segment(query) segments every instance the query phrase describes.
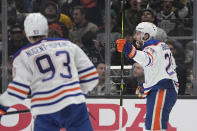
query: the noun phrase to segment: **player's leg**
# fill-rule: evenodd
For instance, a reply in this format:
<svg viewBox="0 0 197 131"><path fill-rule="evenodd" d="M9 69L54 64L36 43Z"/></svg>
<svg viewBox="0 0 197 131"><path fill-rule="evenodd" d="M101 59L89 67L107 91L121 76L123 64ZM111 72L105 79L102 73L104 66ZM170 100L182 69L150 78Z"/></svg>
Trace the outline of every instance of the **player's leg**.
<svg viewBox="0 0 197 131"><path fill-rule="evenodd" d="M147 130L158 130L167 129L167 124L169 119L169 115L171 110L175 103L177 98L177 94L175 90L173 88L171 89L160 89L151 91L149 95L147 97L147 109L146 120L145 125Z"/></svg>
<svg viewBox="0 0 197 131"><path fill-rule="evenodd" d="M177 98L177 94L174 88L170 88L172 89L166 89L165 104L164 102L162 113L162 117L161 121L162 123L162 127L166 127L163 129L167 128L167 124L169 120L169 116L172 109L176 102Z"/></svg>
<svg viewBox="0 0 197 131"><path fill-rule="evenodd" d="M89 114L87 108L86 103L81 103L83 104L73 104L60 111L59 115L58 116L58 121L60 121L61 125L60 123L61 127L62 127L66 128L66 131L93 131L93 129L89 118Z"/></svg>
<svg viewBox="0 0 197 131"><path fill-rule="evenodd" d="M79 122L76 122L76 124L72 126L68 128L67 127L67 131L93 131L93 129L91 123L89 119L83 121L79 124L77 124Z"/></svg>
<svg viewBox="0 0 197 131"><path fill-rule="evenodd" d="M34 127L33 131L60 131L60 129L57 124L54 120L54 119L49 116L51 115L46 114L48 115L40 115L36 116L36 118L34 122Z"/></svg>
<svg viewBox="0 0 197 131"><path fill-rule="evenodd" d="M83 104L73 105L72 105L68 108L70 108L71 111L72 109L72 116L70 120L70 124L66 126L65 125L66 131L93 131L93 129L89 118L89 114L87 110L87 107L85 103L81 103Z"/></svg>
<svg viewBox="0 0 197 131"><path fill-rule="evenodd" d="M155 101L157 94L158 90L151 90L147 96L146 109L146 113L145 126L146 130L151 130L152 128L152 123L153 119L152 121L154 108L155 102Z"/></svg>

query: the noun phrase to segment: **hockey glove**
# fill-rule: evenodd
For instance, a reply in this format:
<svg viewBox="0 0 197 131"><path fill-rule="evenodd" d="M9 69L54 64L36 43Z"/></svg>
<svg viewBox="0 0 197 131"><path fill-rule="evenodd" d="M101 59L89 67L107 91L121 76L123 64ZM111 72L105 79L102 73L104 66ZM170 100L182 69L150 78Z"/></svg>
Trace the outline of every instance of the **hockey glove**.
<svg viewBox="0 0 197 131"><path fill-rule="evenodd" d="M2 116L2 115L6 114L6 111L10 108L8 107L7 107L0 105L0 121Z"/></svg>
<svg viewBox="0 0 197 131"><path fill-rule="evenodd" d="M123 52L123 53L126 57L127 59L131 59L135 56L136 52L136 48L130 43L128 42L124 39L119 39L116 41L117 47L117 51L119 52Z"/></svg>
<svg viewBox="0 0 197 131"><path fill-rule="evenodd" d="M145 98L144 91L144 87L142 86L138 86L136 89L136 93L137 97L141 98Z"/></svg>

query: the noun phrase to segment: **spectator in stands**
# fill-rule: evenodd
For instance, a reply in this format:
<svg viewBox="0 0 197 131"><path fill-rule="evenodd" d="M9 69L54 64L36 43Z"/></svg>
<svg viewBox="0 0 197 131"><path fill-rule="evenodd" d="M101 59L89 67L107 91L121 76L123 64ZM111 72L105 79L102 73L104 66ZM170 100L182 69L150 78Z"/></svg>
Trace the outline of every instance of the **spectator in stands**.
<svg viewBox="0 0 197 131"><path fill-rule="evenodd" d="M62 0L26 0L27 4L30 3L31 7L28 7L30 11L28 12L44 12L44 8L45 9L47 4L49 3L47 2L52 2L56 9L57 9L58 13L59 14L55 15L59 17L59 21L60 23L65 25L66 26L68 30L72 28L72 21L70 17L71 16L70 13L71 9L73 6L73 4L70 4L71 3L80 3L79 0L66 1ZM30 1L32 2L29 2ZM69 2L69 5L68 4Z"/></svg>
<svg viewBox="0 0 197 131"><path fill-rule="evenodd" d="M8 7L8 16L7 20L8 18L7 22L8 26L8 30L17 23L17 16L16 9L13 7Z"/></svg>
<svg viewBox="0 0 197 131"><path fill-rule="evenodd" d="M146 9L142 11L141 20L141 22L149 22L153 23L157 25L155 18L154 12L150 9ZM167 35L165 31L161 28L157 27L157 34L155 39L165 42L167 39Z"/></svg>
<svg viewBox="0 0 197 131"><path fill-rule="evenodd" d="M77 6L81 5L81 4L80 0L60 0L61 9L62 13L68 15L71 19L72 17L72 11L75 6Z"/></svg>
<svg viewBox="0 0 197 131"><path fill-rule="evenodd" d="M12 57L8 57L7 69L8 75L7 73L8 79L8 83L10 83L13 79L12 70L13 66L12 65L13 61Z"/></svg>
<svg viewBox="0 0 197 131"><path fill-rule="evenodd" d="M143 82L144 84L144 78L145 80L144 75L144 71L143 67L139 64L138 63L134 63L131 71L133 72L131 74L133 75L129 78L126 78L125 81L125 87L126 85L125 89L124 94L129 95L135 95L135 93L137 86L142 84Z"/></svg>
<svg viewBox="0 0 197 131"><path fill-rule="evenodd" d="M15 0L14 3L15 1L15 6L18 12L23 13L27 13L28 12L27 8L27 4L28 0Z"/></svg>
<svg viewBox="0 0 197 131"><path fill-rule="evenodd" d="M74 23L73 29L70 32L70 38L73 42L81 47L83 46L82 42L81 41L82 36L88 32L96 33L98 31L98 27L94 23L90 22L86 19L86 12L85 8L84 8L81 6L75 6L73 9L72 15Z"/></svg>
<svg viewBox="0 0 197 131"><path fill-rule="evenodd" d="M181 61L180 61L177 59L175 58L177 57L176 53L177 53L175 45L175 41L168 39L166 42L166 43L169 47L171 51L173 56L174 56L176 65L177 66L176 69L177 75L179 82L179 93L177 94L182 95L186 94L185 93L186 83L186 71L185 64L183 60Z"/></svg>
<svg viewBox="0 0 197 131"><path fill-rule="evenodd" d="M9 30L10 36L8 42L8 56L12 56L13 55L21 48L26 44L28 43L28 41L25 36L23 28L21 25L15 24L17 25L13 25L10 30L10 32Z"/></svg>
<svg viewBox="0 0 197 131"><path fill-rule="evenodd" d="M80 4L88 11L86 11L87 19L88 21L92 22L98 26L101 26L102 24L102 10L106 7L102 5L106 4L105 3L105 0L80 0Z"/></svg>
<svg viewBox="0 0 197 131"><path fill-rule="evenodd" d="M10 27L16 24L20 23L22 25L25 18L26 12L27 14L26 0L8 0L7 2L8 6L7 4L8 18L8 29L10 29Z"/></svg>
<svg viewBox="0 0 197 131"><path fill-rule="evenodd" d="M73 27L72 22L72 21L70 17L68 15L61 13L60 15L59 22L63 23L67 28L68 30L72 29L72 25Z"/></svg>
<svg viewBox="0 0 197 131"><path fill-rule="evenodd" d="M43 12L44 7L45 9L46 3L50 0L31 0L31 7L30 12ZM55 0L52 1L55 2Z"/></svg>
<svg viewBox="0 0 197 131"><path fill-rule="evenodd" d="M89 95L94 95L92 96L101 95L103 96L104 95L109 95L105 93L107 92L107 88L105 86L105 73L106 67L104 62L98 62L96 65L97 70L99 75L99 82L95 88L91 91L90 90ZM114 82L112 81L110 82L111 88L109 90L109 94L112 95L118 95L119 90L117 90L117 88Z"/></svg>
<svg viewBox="0 0 197 131"><path fill-rule="evenodd" d="M110 31L111 29L110 34L110 40L111 54L113 57L111 59L111 64L114 65L119 65L121 60L117 59L117 57L120 58L120 52L119 54L116 50L116 46L115 41L120 38L121 38L121 30L117 24L117 16L116 12L112 9L110 11L111 16ZM103 27L101 27L97 34L97 36L96 40L99 42L100 46L105 47L105 43L106 41L105 36L106 38L105 27L105 14L103 10Z"/></svg>
<svg viewBox="0 0 197 131"><path fill-rule="evenodd" d="M193 64L192 65L193 59L194 49L194 45L193 41L190 41L186 44L185 49L185 59L184 63L186 64L187 68L192 68Z"/></svg>
<svg viewBox="0 0 197 131"><path fill-rule="evenodd" d="M60 14L59 10L58 5L57 3L51 0L49 0L48 2L47 0L44 10L44 14L46 17L49 25L49 29L55 29L60 33L61 37L66 38L68 38L68 33L69 33L67 28L63 23L59 22Z"/></svg>
<svg viewBox="0 0 197 131"><path fill-rule="evenodd" d="M102 45L98 45L99 43L96 39L96 33L88 32L82 36L82 43L84 46L82 48L86 54L93 63L94 64L98 63L100 61L104 61L105 50L103 46Z"/></svg>
<svg viewBox="0 0 197 131"><path fill-rule="evenodd" d="M61 34L59 33L60 32L55 29L49 29L48 37L51 38L60 38L61 36Z"/></svg>
<svg viewBox="0 0 197 131"><path fill-rule="evenodd" d="M185 59L184 63L186 64L186 79L187 77L186 84L186 89L185 94L187 95L191 95L192 91L193 83L192 85L193 81L193 63L194 49L194 45L193 41L190 41L186 44L185 49Z"/></svg>
<svg viewBox="0 0 197 131"><path fill-rule="evenodd" d="M159 20L158 22L158 26L166 31L167 35L172 36L183 36L184 34L184 24L183 19L187 16L188 12L188 8L184 4L177 0L162 0L161 6L162 5L161 9L163 9L158 13L157 14L157 19ZM176 8L176 10L174 12L173 7L174 5Z"/></svg>
<svg viewBox="0 0 197 131"><path fill-rule="evenodd" d="M136 25L140 22L140 18L142 10L146 9L147 7L148 1L146 0L128 0L129 9L128 7L125 11L125 29L123 30L128 30L128 32L133 32L135 29Z"/></svg>

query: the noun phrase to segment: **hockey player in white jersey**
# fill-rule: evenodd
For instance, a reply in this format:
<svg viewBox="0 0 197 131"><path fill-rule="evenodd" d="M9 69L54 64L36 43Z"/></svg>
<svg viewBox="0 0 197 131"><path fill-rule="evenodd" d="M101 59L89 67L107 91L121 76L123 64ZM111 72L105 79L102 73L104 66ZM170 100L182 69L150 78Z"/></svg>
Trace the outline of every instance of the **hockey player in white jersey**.
<svg viewBox="0 0 197 131"><path fill-rule="evenodd" d="M48 25L47 20L41 13L31 13L25 18L24 25L26 35L31 44L25 46L14 55L13 68L13 81L9 85L7 90L0 96L1 113L7 109L6 107L16 104L21 100L24 100L31 90L31 113L36 116L34 123L34 131L58 131L62 128L66 128L67 131L93 131L90 121L85 101L85 94L96 86L98 82L98 74L95 67L83 51L79 47L68 40L60 38L47 38L48 32Z"/></svg>
<svg viewBox="0 0 197 131"><path fill-rule="evenodd" d="M147 110L146 115L145 126L146 130L156 131L163 131L167 129L167 125L169 118L169 114L177 99L178 87L178 81L176 71L175 72L176 66L175 61L169 48L165 43L154 39L155 35L156 37L157 28L154 24L147 22L141 22L136 27L136 31L133 37L136 41L137 48L142 48L142 51L136 49L132 44L128 42L124 39L119 39L116 41L117 45L117 50L125 55L128 59L132 59L139 63L144 68L145 82L136 89L136 95L139 97L146 97L147 100L146 105Z"/></svg>

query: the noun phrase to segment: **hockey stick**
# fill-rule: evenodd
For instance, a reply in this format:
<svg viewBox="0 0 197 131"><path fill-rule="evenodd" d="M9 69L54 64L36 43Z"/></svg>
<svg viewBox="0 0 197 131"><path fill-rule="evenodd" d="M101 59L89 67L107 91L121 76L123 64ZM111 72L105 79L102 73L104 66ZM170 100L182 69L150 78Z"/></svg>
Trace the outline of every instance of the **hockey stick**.
<svg viewBox="0 0 197 131"><path fill-rule="evenodd" d="M122 112L123 100L123 95L124 87L123 83L124 85L123 77L124 63L124 57L122 51L121 54L121 84L120 88L121 86L120 91L120 104L119 119L119 130L122 131ZM122 19L122 40L124 37L124 6L125 0L121 0L121 5Z"/></svg>
<svg viewBox="0 0 197 131"><path fill-rule="evenodd" d="M26 113L30 113L30 110L26 109L28 110L24 110L10 111L5 113L4 115L10 115L17 114ZM89 112L90 116L95 120L97 119Z"/></svg>
<svg viewBox="0 0 197 131"><path fill-rule="evenodd" d="M4 115L10 115L15 114L26 113L30 113L30 110L18 110L16 111L10 111L5 113Z"/></svg>

